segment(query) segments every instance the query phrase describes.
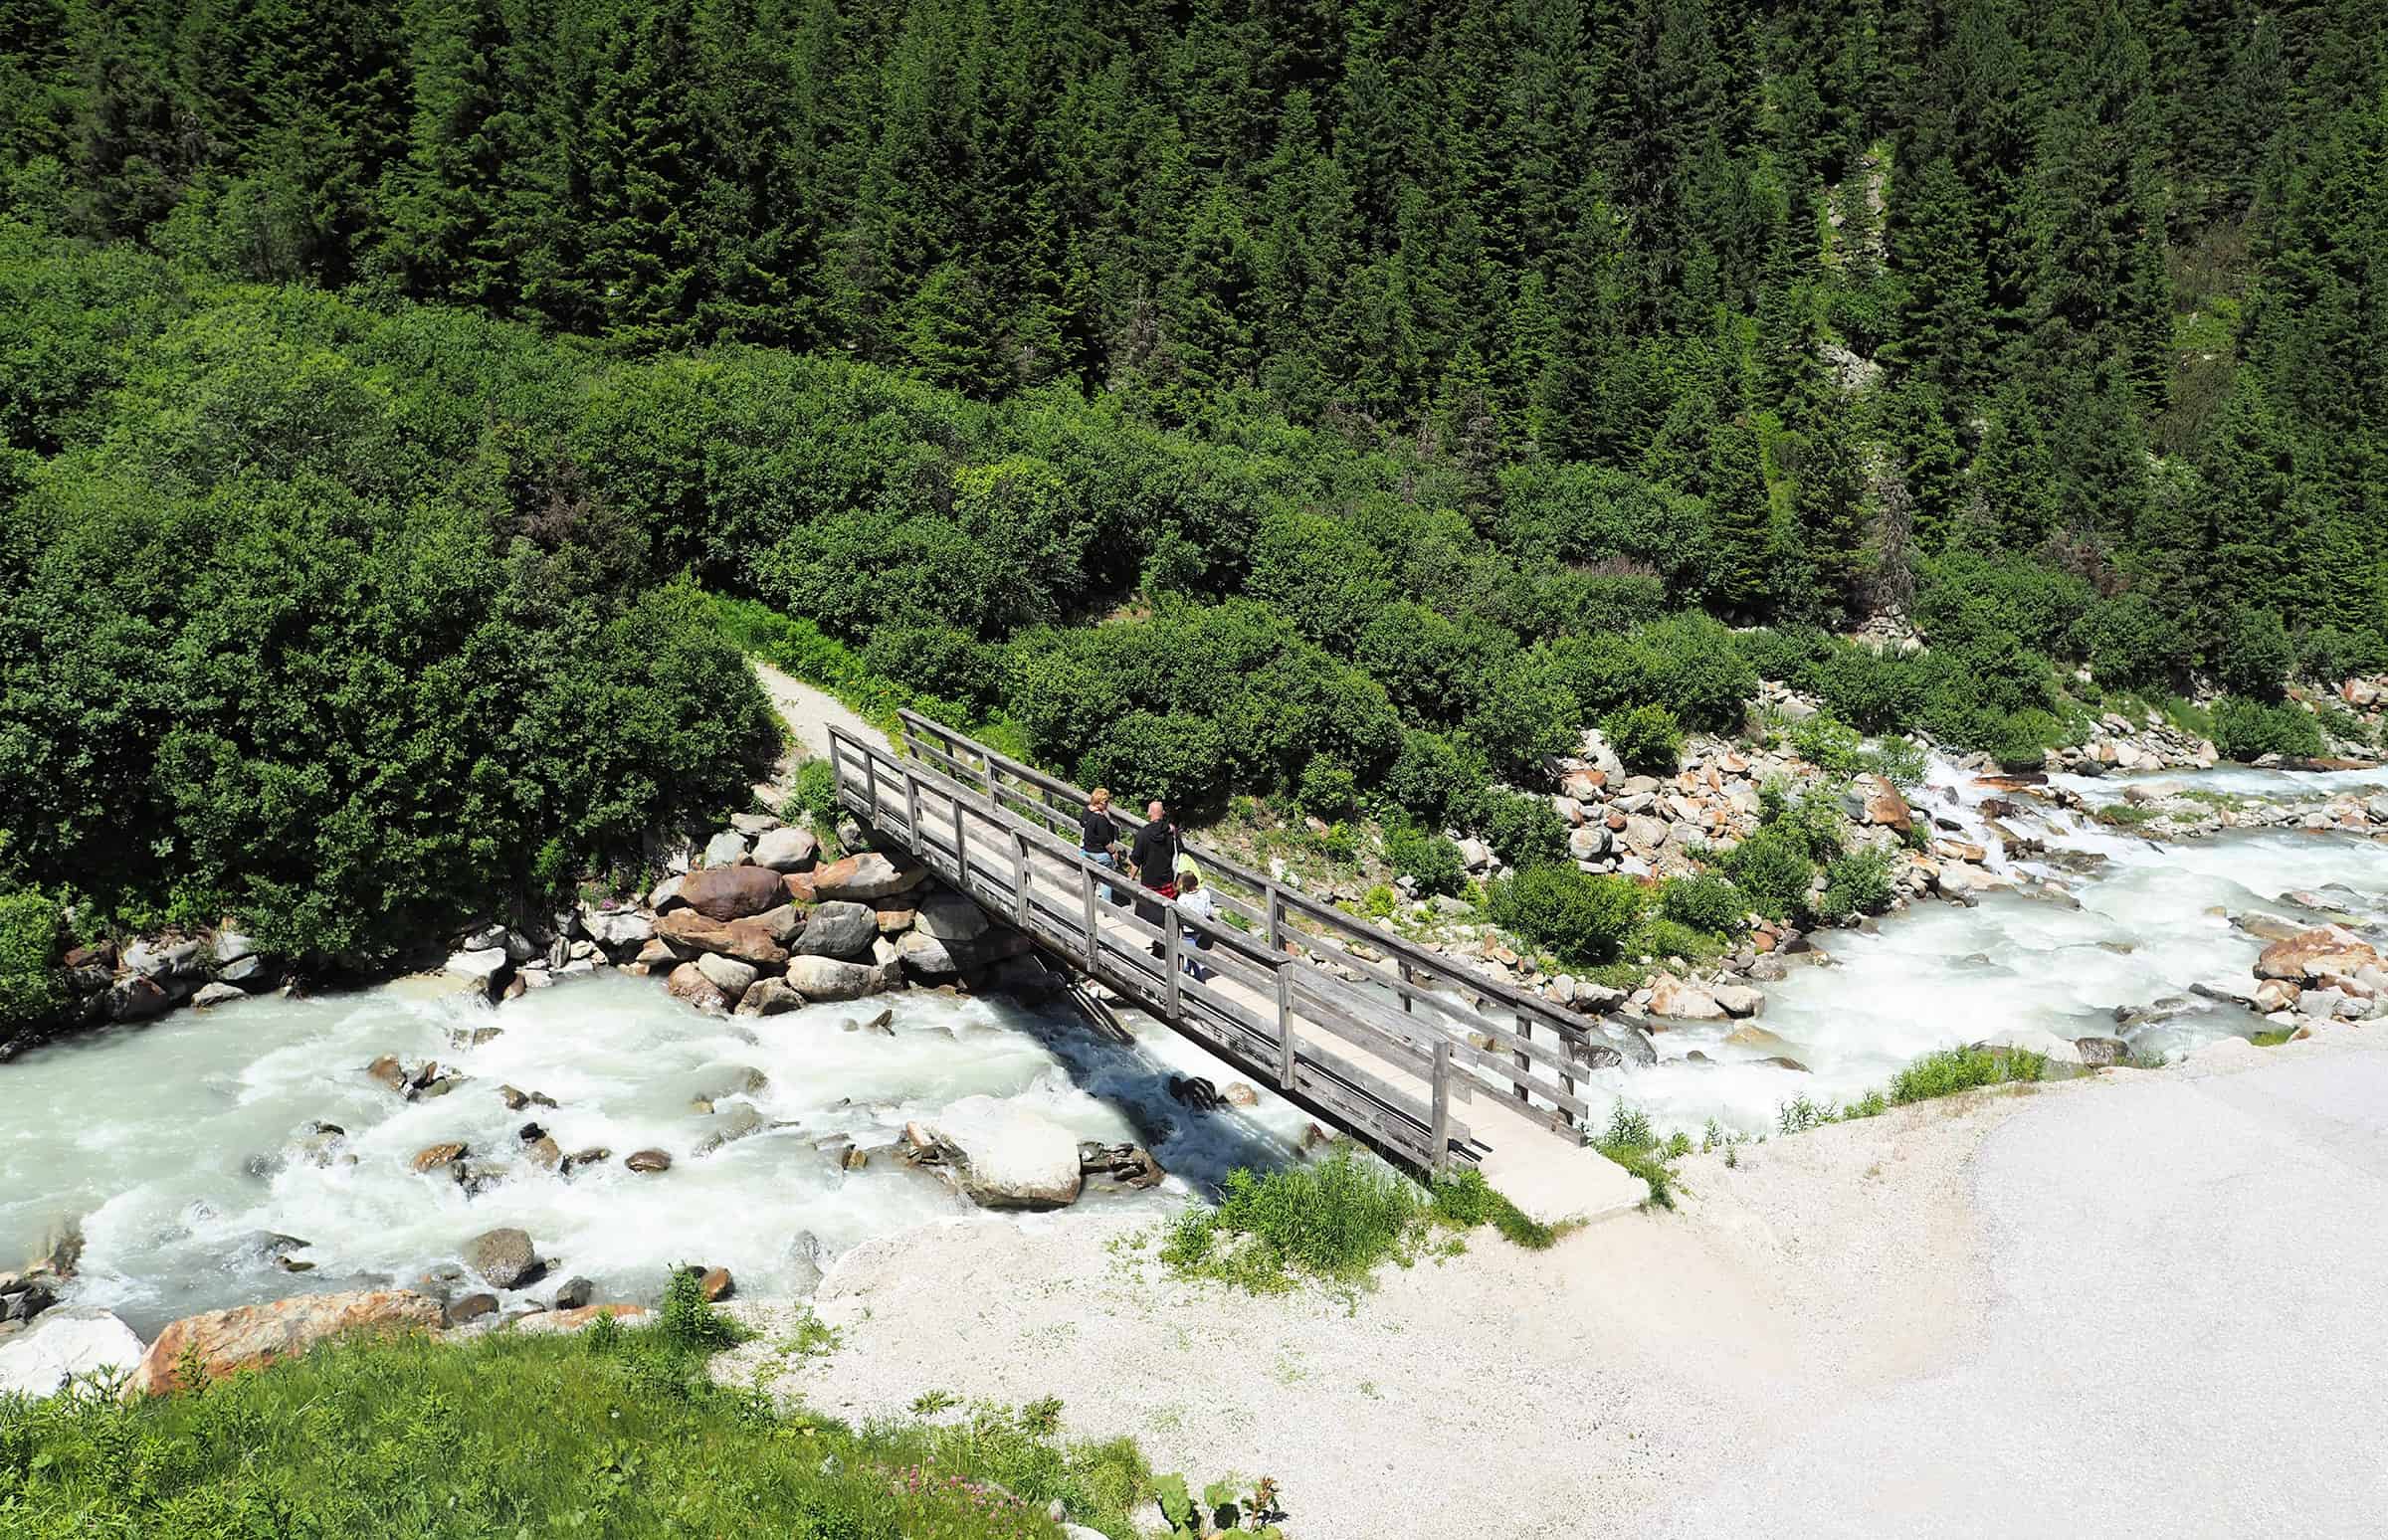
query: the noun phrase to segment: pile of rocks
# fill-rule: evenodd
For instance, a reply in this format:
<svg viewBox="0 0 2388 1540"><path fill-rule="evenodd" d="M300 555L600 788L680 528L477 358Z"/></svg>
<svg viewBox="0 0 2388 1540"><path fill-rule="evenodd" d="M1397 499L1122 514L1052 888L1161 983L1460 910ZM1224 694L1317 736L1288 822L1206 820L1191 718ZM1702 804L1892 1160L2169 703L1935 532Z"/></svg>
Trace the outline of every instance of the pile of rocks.
<svg viewBox="0 0 2388 1540"><path fill-rule="evenodd" d="M2256 934L2274 936L2253 967L2258 983L2248 1004L2282 1027L2298 1025L2304 1020L2388 1020L2388 973L2377 947L2347 927L2333 924L2295 930L2269 916L2240 916L2236 923Z"/></svg>
<svg viewBox="0 0 2388 1540"><path fill-rule="evenodd" d="M2086 742L2045 751L2045 769L2095 776L2110 771L2184 770L2213 768L2221 758L2213 741L2174 727L2151 710L2138 723L2110 710L2100 717Z"/></svg>
<svg viewBox="0 0 2388 1540"><path fill-rule="evenodd" d="M938 984L992 972L1030 950L1025 936L994 924L974 902L938 886L909 856L867 852L823 864L813 834L760 814L742 815L706 843L692 868L667 876L639 903L588 902L563 918L546 958L521 961L511 942L453 955L447 969L503 999L541 987L568 972L612 966L634 975L660 974L672 994L703 1012L771 1016L814 1002L849 1001L913 983Z"/></svg>
<svg viewBox="0 0 2388 1540"><path fill-rule="evenodd" d="M1582 870L1644 877L1681 874L1697 868L1696 850L1729 851L1758 826L1761 784L1772 777L1806 778L1818 773L1795 756L1768 752L1746 755L1719 739L1698 737L1689 744L1679 770L1667 776L1629 774L1604 735L1596 729L1584 732L1578 754L1544 762L1557 789L1549 795L1552 809L1569 827L1569 853Z"/></svg>

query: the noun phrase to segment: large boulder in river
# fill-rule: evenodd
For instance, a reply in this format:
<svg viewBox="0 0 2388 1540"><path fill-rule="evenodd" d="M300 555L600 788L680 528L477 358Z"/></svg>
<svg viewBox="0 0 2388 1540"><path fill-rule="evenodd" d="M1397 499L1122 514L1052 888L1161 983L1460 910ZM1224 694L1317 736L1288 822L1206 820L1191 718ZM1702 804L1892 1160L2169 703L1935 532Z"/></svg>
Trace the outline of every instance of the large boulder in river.
<svg viewBox="0 0 2388 1540"><path fill-rule="evenodd" d="M0 1398L14 1393L37 1401L63 1390L70 1377L110 1371L128 1374L138 1366L144 1353L140 1339L112 1313L90 1307L55 1307L44 1313L29 1330L0 1342Z"/></svg>
<svg viewBox="0 0 2388 1540"><path fill-rule="evenodd" d="M988 930L991 922L979 905L958 893L939 891L921 897L912 923L915 929L934 939L949 942L969 942L977 940Z"/></svg>
<svg viewBox="0 0 2388 1540"><path fill-rule="evenodd" d="M717 1014L726 1014L734 1003L694 961L677 966L668 978L667 989L672 996L701 1011Z"/></svg>
<svg viewBox="0 0 2388 1540"><path fill-rule="evenodd" d="M843 1001L863 998L873 992L880 984L880 970L872 966L825 957L801 955L789 959L786 982L808 1001Z"/></svg>
<svg viewBox="0 0 2388 1540"><path fill-rule="evenodd" d="M610 952L641 945L656 934L656 924L652 917L636 910L605 910L585 905L581 915L581 926L591 938Z"/></svg>
<svg viewBox="0 0 2388 1540"><path fill-rule="evenodd" d="M876 911L869 905L849 900L832 900L820 903L813 911L795 945L795 951L806 955L853 959L868 955L879 932Z"/></svg>
<svg viewBox="0 0 2388 1540"><path fill-rule="evenodd" d="M1860 823L1902 831L1908 829L1913 821L1910 808L1894 784L1882 775L1869 773L1854 777L1846 803L1850 816Z"/></svg>
<svg viewBox="0 0 2388 1540"><path fill-rule="evenodd" d="M166 1393L180 1388L184 1360L195 1355L201 1373L211 1381L302 1353L315 1342L353 1332L383 1333L437 1329L444 1316L439 1299L403 1289L317 1294L192 1316L170 1324L149 1347L132 1375L131 1390L142 1393Z"/></svg>
<svg viewBox="0 0 2388 1540"><path fill-rule="evenodd" d="M734 1014L743 1017L761 1017L787 1013L802 1008L805 1003L803 996L783 978L766 976L758 979L739 998Z"/></svg>
<svg viewBox="0 0 2388 1540"><path fill-rule="evenodd" d="M466 1247L464 1258L470 1267L498 1289L512 1289L535 1279L544 1269L530 1237L523 1230L508 1227L492 1230L474 1238Z"/></svg>
<svg viewBox="0 0 2388 1540"><path fill-rule="evenodd" d="M752 986L758 976L756 969L751 965L717 953L704 953L693 965L733 1004Z"/></svg>
<svg viewBox="0 0 2388 1540"><path fill-rule="evenodd" d="M932 1118L908 1126L905 1135L914 1147L936 1161L966 1196L983 1207L1005 1209L1048 1209L1068 1206L1079 1197L1084 1182L1078 1141L1067 1128L1024 1107L985 1095L966 1096Z"/></svg>
<svg viewBox="0 0 2388 1540"><path fill-rule="evenodd" d="M1652 980L1648 1010L1655 1016L1686 1020L1722 1020L1727 1012L1709 992L1663 972Z"/></svg>
<svg viewBox="0 0 2388 1540"><path fill-rule="evenodd" d="M714 920L694 909L679 909L662 917L656 924L657 937L682 952L719 953L759 967L774 966L786 960L787 950L759 916L728 921Z"/></svg>
<svg viewBox="0 0 2388 1540"><path fill-rule="evenodd" d="M780 872L809 869L817 858L819 842L810 831L797 828L778 828L758 837L751 855L752 864Z"/></svg>
<svg viewBox="0 0 2388 1540"><path fill-rule="evenodd" d="M759 914L787 900L779 875L757 866L719 866L693 872L681 880L678 900L709 919L726 921Z"/></svg>
<svg viewBox="0 0 2388 1540"><path fill-rule="evenodd" d="M910 890L926 878L925 868L908 863L900 866L887 855L867 851L814 869L811 886L816 899L845 899L865 902Z"/></svg>
<svg viewBox="0 0 2388 1540"><path fill-rule="evenodd" d="M2354 976L2360 970L2380 963L2377 950L2350 931L2334 925L2305 930L2267 946L2254 967L2257 978L2318 984Z"/></svg>

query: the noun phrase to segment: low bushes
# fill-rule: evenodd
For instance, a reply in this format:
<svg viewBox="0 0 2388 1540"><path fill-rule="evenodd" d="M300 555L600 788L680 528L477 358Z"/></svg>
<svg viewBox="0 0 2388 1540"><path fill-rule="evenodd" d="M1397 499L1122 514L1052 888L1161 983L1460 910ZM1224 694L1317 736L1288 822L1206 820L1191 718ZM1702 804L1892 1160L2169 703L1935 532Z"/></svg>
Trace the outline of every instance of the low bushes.
<svg viewBox="0 0 2388 1540"><path fill-rule="evenodd" d="M2292 704L2270 705L2244 696L2228 696L2217 702L2212 711L2216 747L2225 758L2250 762L2272 752L2291 756L2320 755L2324 746L2318 722L2311 714Z"/></svg>
<svg viewBox="0 0 2388 1540"><path fill-rule="evenodd" d="M1662 707L1647 704L1611 714L1603 721L1603 729L1625 766L1638 773L1656 775L1673 774L1679 762L1684 740L1683 730L1674 713Z"/></svg>
<svg viewBox="0 0 2388 1540"><path fill-rule="evenodd" d="M1595 966L1614 960L1642 917L1646 900L1643 891L1626 877L1592 875L1566 866L1548 865L1523 868L1493 883L1489 893L1489 911L1496 924L1573 963Z"/></svg>
<svg viewBox="0 0 2388 1540"><path fill-rule="evenodd" d="M1400 820L1387 824L1384 833L1385 857L1398 872L1412 878L1420 894L1457 894L1465 883L1465 868L1460 851L1449 839Z"/></svg>
<svg viewBox="0 0 2388 1540"><path fill-rule="evenodd" d="M1661 885L1659 906L1662 916L1697 931L1727 935L1742 928L1749 905L1743 894L1728 880L1711 872L1671 879Z"/></svg>
<svg viewBox="0 0 2388 1540"><path fill-rule="evenodd" d="M1878 914L1888 909L1894 895L1892 879L1893 860L1888 851L1868 847L1834 859L1825 866L1826 886L1814 905L1819 916L1839 921L1860 914Z"/></svg>

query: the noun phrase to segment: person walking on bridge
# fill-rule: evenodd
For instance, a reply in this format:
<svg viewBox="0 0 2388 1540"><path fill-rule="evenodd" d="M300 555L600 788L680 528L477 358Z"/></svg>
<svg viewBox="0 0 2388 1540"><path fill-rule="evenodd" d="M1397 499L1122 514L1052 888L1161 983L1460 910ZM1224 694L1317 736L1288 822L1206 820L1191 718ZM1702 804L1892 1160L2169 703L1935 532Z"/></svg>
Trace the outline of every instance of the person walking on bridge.
<svg viewBox="0 0 2388 1540"><path fill-rule="evenodd" d="M1130 848L1130 859L1139 882L1148 890L1165 897L1174 897L1180 840L1178 828L1169 820L1164 804L1157 798L1148 804L1146 823L1137 832ZM1168 922L1159 903L1140 898L1136 906L1137 917L1157 927ZM1148 949L1156 956L1163 954L1161 944L1155 940Z"/></svg>
<svg viewBox="0 0 2388 1540"><path fill-rule="evenodd" d="M1110 794L1107 788L1098 787L1092 790L1082 824L1081 855L1099 866L1116 870L1118 863L1113 848L1119 843L1120 833L1117 825L1110 815ZM1099 886L1098 891L1101 902L1114 902L1114 888L1106 883Z"/></svg>

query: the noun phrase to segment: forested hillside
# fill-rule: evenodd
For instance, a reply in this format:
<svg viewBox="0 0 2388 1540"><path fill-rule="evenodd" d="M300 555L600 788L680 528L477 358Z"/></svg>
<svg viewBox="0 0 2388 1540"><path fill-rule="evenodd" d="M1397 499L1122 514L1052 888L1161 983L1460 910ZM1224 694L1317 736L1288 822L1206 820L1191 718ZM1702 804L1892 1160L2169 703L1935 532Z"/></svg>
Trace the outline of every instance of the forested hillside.
<svg viewBox="0 0 2388 1540"><path fill-rule="evenodd" d="M2387 36L2362 0L1516 0L1503 4L567 1L9 0L0 10L0 410L8 535L0 544L0 877L164 904L249 904L292 918L294 947L360 940L307 905L333 886L376 915L531 889L627 841L640 821L728 792L663 774L695 742L747 742L754 722L675 575L816 622L844 666L1014 724L1032 751L1083 776L1199 798L1250 786L1484 828L1511 815L1483 788L1611 710L1660 704L1689 724L1728 724L1758 674L1797 676L1863 728L1916 726L2023 763L2069 733L2066 688L2277 694L2286 678L2388 665ZM1918 621L1930 652L1876 660L1824 635L1890 608ZM363 830L410 829L412 874L372 888ZM607 771L564 768L617 719L587 668L639 725ZM2295 736L2248 704L2236 735L2252 751ZM496 837L470 833L451 784L503 815ZM413 754L446 779L412 799L401 785Z"/></svg>

